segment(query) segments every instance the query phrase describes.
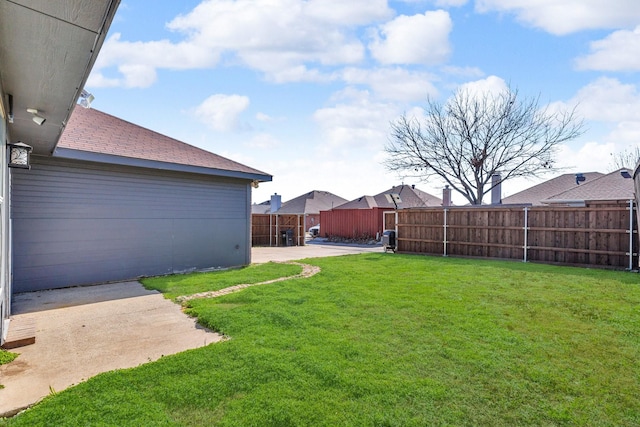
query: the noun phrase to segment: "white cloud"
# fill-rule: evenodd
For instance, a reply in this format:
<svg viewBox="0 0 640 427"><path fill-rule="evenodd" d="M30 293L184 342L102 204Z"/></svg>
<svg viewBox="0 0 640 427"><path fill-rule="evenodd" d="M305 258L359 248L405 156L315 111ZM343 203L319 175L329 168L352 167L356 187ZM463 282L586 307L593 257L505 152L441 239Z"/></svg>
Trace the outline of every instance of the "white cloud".
<svg viewBox="0 0 640 427"><path fill-rule="evenodd" d="M352 150L378 150L382 148L387 139L390 121L396 117L397 111L394 105L372 101L370 96L367 92L348 89L336 95L337 102L335 106L319 109L314 114L314 119L322 129L325 143L321 147L324 152L346 153Z"/></svg>
<svg viewBox="0 0 640 427"><path fill-rule="evenodd" d="M476 67L467 67L447 66L442 67L442 71L446 74L457 77L475 78L479 78L484 76L485 74L482 70Z"/></svg>
<svg viewBox="0 0 640 427"><path fill-rule="evenodd" d="M157 68L174 69L185 69L209 67L215 65L219 58L218 52L208 50L196 45L182 42L175 44L167 40L144 42L133 42L121 41L121 34L116 33L105 42L96 62L90 83L91 87L110 87L119 86L131 88L137 87L142 88L150 86L155 82L157 77L156 72ZM108 78L104 76L103 70L115 65L122 78Z"/></svg>
<svg viewBox="0 0 640 427"><path fill-rule="evenodd" d="M587 29L615 29L623 27L635 26L640 20L640 9L637 0L611 0L607 1L599 0L476 0L476 10L483 12L497 11L515 14L518 20L534 27L540 28L552 34L562 35Z"/></svg>
<svg viewBox="0 0 640 427"><path fill-rule="evenodd" d="M590 172L594 171L603 172L607 172L608 160L612 158L611 153L615 152L616 148L615 144L610 142L604 143L600 143L591 141L584 144L576 148L572 146L565 144L560 147L557 157L557 167L566 168L570 171L581 172Z"/></svg>
<svg viewBox="0 0 640 427"><path fill-rule="evenodd" d="M369 49L376 60L384 64L422 64L429 65L442 63L447 59L451 51L448 37L453 25L448 12L441 10L436 11L428 11L421 15L408 16L401 15L379 27L372 35L373 40L369 45Z"/></svg>
<svg viewBox="0 0 640 427"><path fill-rule="evenodd" d="M260 184L259 189L251 191L254 203L268 200L271 194L276 193L281 195L284 202L313 190L329 191L348 200L352 200L363 195L375 195L401 182L398 178L386 172L377 153L364 152L358 153L352 153L348 156L322 155L310 150L301 153L298 157L291 159L280 159L269 164L269 172L273 174L273 182ZM437 190L431 194L439 195ZM420 185L419 189L426 189Z"/></svg>
<svg viewBox="0 0 640 427"><path fill-rule="evenodd" d="M348 1L340 0L309 0L306 5L306 13L316 19L334 24L349 26L356 25L366 25L373 21L380 20L390 16L394 13L388 6L386 0L352 0Z"/></svg>
<svg viewBox="0 0 640 427"><path fill-rule="evenodd" d="M468 93L469 95L481 97L486 94L496 95L508 90L508 84L501 78L493 75L483 79L465 83L460 85L459 89Z"/></svg>
<svg viewBox="0 0 640 427"><path fill-rule="evenodd" d="M276 63L270 63L269 53L256 53L252 58L256 63L261 63L258 57L263 56L265 61L261 71L265 72L267 80L276 83L299 82L318 82L316 83L328 82L332 80L332 76L324 74L320 71L316 69L310 69L303 65L299 65L289 66L288 64Z"/></svg>
<svg viewBox="0 0 640 427"><path fill-rule="evenodd" d="M256 119L263 122L269 122L273 120L273 118L267 114L260 112L259 111L256 115Z"/></svg>
<svg viewBox="0 0 640 427"><path fill-rule="evenodd" d="M411 101L424 101L429 96L435 97L438 92L432 82L436 78L426 73L414 72L400 68L363 69L357 68L347 68L340 73L342 78L347 84L358 85L369 85L378 97L384 99L410 102Z"/></svg>
<svg viewBox="0 0 640 427"><path fill-rule="evenodd" d="M640 25L633 30L622 30L614 32L602 40L595 41L590 44L591 53L576 60L577 67L580 69L614 71L640 71Z"/></svg>
<svg viewBox="0 0 640 427"><path fill-rule="evenodd" d="M97 71L93 71L90 75L85 86L93 88L101 88L116 87L123 86L123 82L122 79L116 78L111 78L107 77L102 73Z"/></svg>
<svg viewBox="0 0 640 427"><path fill-rule="evenodd" d="M439 7L459 7L464 5L469 1L467 0L436 0L435 4Z"/></svg>
<svg viewBox="0 0 640 427"><path fill-rule="evenodd" d="M353 26L364 25L389 17L392 12L382 0L369 1L363 0L344 2L333 0L327 6L327 0L302 1L298 0L284 0L277 2L266 0L222 0L218 1L204 1L190 13L176 18L169 24L169 28L188 34L190 43L213 50L233 52L239 61L255 69L269 73L295 68L306 63L334 64L356 63L364 58L364 48L352 31Z"/></svg>
<svg viewBox="0 0 640 427"><path fill-rule="evenodd" d="M194 112L198 119L213 129L219 131L230 131L238 128L238 116L249 106L250 102L249 98L245 96L233 95L216 94L209 97L196 107Z"/></svg>
<svg viewBox="0 0 640 427"><path fill-rule="evenodd" d="M606 139L610 141L616 143L616 151L628 150L633 151L634 147L640 146L640 120L635 122L622 122L617 124L616 127Z"/></svg>
<svg viewBox="0 0 640 427"><path fill-rule="evenodd" d="M125 64L118 67L118 69L124 77L123 86L131 88L143 88L151 86L157 80L157 75L154 67L142 64Z"/></svg>
<svg viewBox="0 0 640 427"><path fill-rule="evenodd" d="M605 77L601 77L580 89L573 98L565 103L555 103L567 107L577 105L577 112L583 117L588 120L611 122L640 121L640 93L635 85L621 83L619 80Z"/></svg>
<svg viewBox="0 0 640 427"><path fill-rule="evenodd" d="M232 63L239 63L264 73L269 80L278 82L299 81L324 81L328 78L313 67L355 64L364 59L366 49L355 32L357 27L371 25L390 18L394 14L385 0L355 0L347 2L339 0L283 0L276 2L272 0L204 0L189 13L175 17L166 27L184 38L178 42L164 40L141 42L122 41L120 34L115 34L106 41L95 65L91 82L96 86L146 87L153 83L157 68L174 69L208 68L217 66L221 58ZM121 74L120 78L105 77L111 66Z"/></svg>

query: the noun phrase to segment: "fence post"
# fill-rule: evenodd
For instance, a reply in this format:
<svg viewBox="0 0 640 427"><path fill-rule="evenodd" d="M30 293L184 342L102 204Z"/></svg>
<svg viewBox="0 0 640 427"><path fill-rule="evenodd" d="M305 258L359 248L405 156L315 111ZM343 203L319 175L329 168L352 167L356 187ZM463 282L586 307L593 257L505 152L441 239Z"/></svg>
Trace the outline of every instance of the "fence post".
<svg viewBox="0 0 640 427"><path fill-rule="evenodd" d="M523 257L523 262L527 262L528 239L528 207L524 207L524 236Z"/></svg>
<svg viewBox="0 0 640 427"><path fill-rule="evenodd" d="M629 202L629 254L628 252L629 258L629 265L628 269L629 271L633 270L633 223L634 225L633 218L634 211L633 208L634 200L630 199Z"/></svg>
<svg viewBox="0 0 640 427"><path fill-rule="evenodd" d="M396 251L400 250L399 249L399 236L398 217L398 212L396 209L394 212L394 225L395 233L396 247Z"/></svg>
<svg viewBox="0 0 640 427"><path fill-rule="evenodd" d="M306 223L306 215L304 214L298 214L297 223L297 231L298 237L297 242L297 246L303 246L304 242L304 236L305 230L304 230Z"/></svg>
<svg viewBox="0 0 640 427"><path fill-rule="evenodd" d="M271 247L273 246L272 242L273 238L273 216L271 213L269 216L269 247Z"/></svg>
<svg viewBox="0 0 640 427"><path fill-rule="evenodd" d="M447 213L448 209L445 208L443 211L444 211L444 223L443 228L444 226L443 232L444 230L443 250L443 256L446 257L447 255Z"/></svg>

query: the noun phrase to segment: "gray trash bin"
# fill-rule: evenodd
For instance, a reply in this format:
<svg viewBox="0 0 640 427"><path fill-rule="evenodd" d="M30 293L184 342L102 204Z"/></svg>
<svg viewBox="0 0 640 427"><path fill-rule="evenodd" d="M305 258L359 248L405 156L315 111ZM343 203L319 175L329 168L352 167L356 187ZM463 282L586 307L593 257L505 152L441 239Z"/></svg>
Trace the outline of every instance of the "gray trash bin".
<svg viewBox="0 0 640 427"><path fill-rule="evenodd" d="M385 230L382 236L382 244L385 252L389 251L390 250L394 252L396 251L396 234L395 230Z"/></svg>
<svg viewBox="0 0 640 427"><path fill-rule="evenodd" d="M289 229L285 231L281 231L281 246L293 246L293 230Z"/></svg>

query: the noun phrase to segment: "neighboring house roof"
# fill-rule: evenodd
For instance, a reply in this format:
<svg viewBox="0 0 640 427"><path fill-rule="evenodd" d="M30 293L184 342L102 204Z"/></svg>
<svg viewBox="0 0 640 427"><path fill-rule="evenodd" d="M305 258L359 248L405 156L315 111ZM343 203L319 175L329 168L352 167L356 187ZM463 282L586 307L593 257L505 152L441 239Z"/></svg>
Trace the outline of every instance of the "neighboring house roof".
<svg viewBox="0 0 640 427"><path fill-rule="evenodd" d="M502 200L502 204L530 204L536 206L544 204L543 201L568 190L578 187L576 183L576 174L563 174L507 197ZM599 172L589 172L582 174L586 180L578 186L583 187L592 181L604 175Z"/></svg>
<svg viewBox="0 0 640 427"><path fill-rule="evenodd" d="M271 176L258 170L134 124L94 109L75 108L54 153L56 157L68 158L101 162L166 169L250 179L260 181L271 181Z"/></svg>
<svg viewBox="0 0 640 427"><path fill-rule="evenodd" d="M271 212L271 205L270 201L266 201L259 204L255 203L251 205L252 213L253 214L270 214Z"/></svg>
<svg viewBox="0 0 640 427"><path fill-rule="evenodd" d="M330 192L314 190L283 203L280 209L275 213L280 214L318 214L322 210L329 210L347 202L347 200Z"/></svg>
<svg viewBox="0 0 640 427"><path fill-rule="evenodd" d="M567 203L579 201L598 201L629 200L635 198L634 191L634 183L632 179L625 178L621 175L621 171L625 170L631 173L628 169L620 169L611 173L596 178L592 180L587 179L579 185L575 185L570 189L543 200L544 204L552 204Z"/></svg>
<svg viewBox="0 0 640 427"><path fill-rule="evenodd" d="M434 196L409 185L400 185L373 196L363 196L353 200L338 207L337 209L368 209L376 207L387 208L395 208L394 203L389 201L385 195L398 194L400 197L400 202L396 202L399 209L405 208L428 207L433 207L442 206L442 199Z"/></svg>
<svg viewBox="0 0 640 427"><path fill-rule="evenodd" d="M335 209L370 209L378 206L376 201L374 197L365 195L336 207Z"/></svg>

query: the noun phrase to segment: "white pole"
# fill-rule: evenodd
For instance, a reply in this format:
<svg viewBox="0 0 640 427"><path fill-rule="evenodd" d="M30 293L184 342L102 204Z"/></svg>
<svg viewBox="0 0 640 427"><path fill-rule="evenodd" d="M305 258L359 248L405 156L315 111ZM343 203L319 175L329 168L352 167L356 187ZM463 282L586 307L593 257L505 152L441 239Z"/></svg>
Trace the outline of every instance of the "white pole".
<svg viewBox="0 0 640 427"><path fill-rule="evenodd" d="M631 271L633 268L633 206L634 202L631 198L631 200L629 200L629 216L630 214L629 221L629 265L628 269Z"/></svg>
<svg viewBox="0 0 640 427"><path fill-rule="evenodd" d="M444 208L444 227L443 252L443 256L447 257L447 213L448 209Z"/></svg>
<svg viewBox="0 0 640 427"><path fill-rule="evenodd" d="M523 262L527 262L528 239L528 207L524 207L524 236L523 257Z"/></svg>

